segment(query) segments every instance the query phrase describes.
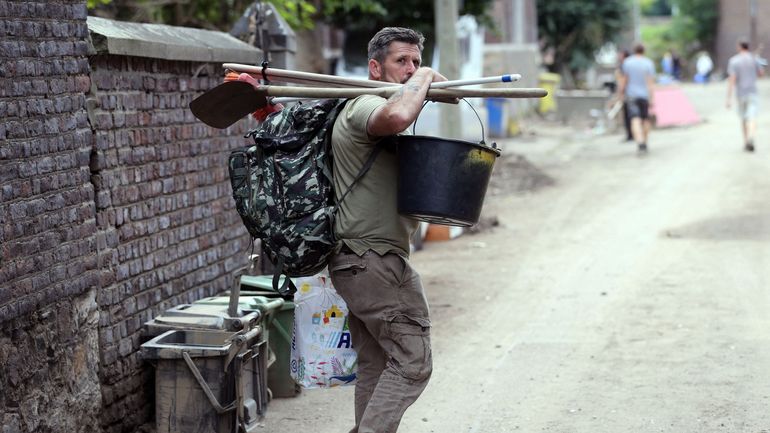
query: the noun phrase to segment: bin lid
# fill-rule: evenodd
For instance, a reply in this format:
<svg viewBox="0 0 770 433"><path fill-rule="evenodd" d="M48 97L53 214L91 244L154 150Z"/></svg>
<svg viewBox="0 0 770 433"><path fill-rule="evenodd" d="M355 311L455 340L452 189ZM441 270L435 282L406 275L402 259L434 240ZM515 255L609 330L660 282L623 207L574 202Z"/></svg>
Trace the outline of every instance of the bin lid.
<svg viewBox="0 0 770 433"><path fill-rule="evenodd" d="M165 312L144 325L164 325L176 328L188 328L225 329L225 317L227 317L226 307L218 312L216 308L202 309L195 309L192 304L182 304L166 310Z"/></svg>
<svg viewBox="0 0 770 433"><path fill-rule="evenodd" d="M283 299L268 298L264 296L244 295L240 295L238 302L239 308L245 310L259 310L262 314L274 309L279 309L284 303ZM218 308L225 307L224 312L229 304L229 296L215 296L213 297L204 298L193 303L193 311L198 311L198 307L211 308L213 312Z"/></svg>
<svg viewBox="0 0 770 433"><path fill-rule="evenodd" d="M242 275L240 278L240 283L243 288L255 288L272 292L274 292L272 283L273 277L272 275L259 275L255 276L247 275ZM279 279L279 285L283 284L285 277L281 276Z"/></svg>
<svg viewBox="0 0 770 433"><path fill-rule="evenodd" d="M241 321L245 314L241 314L237 317L230 317L228 313L228 298L224 304L184 304L173 307L167 310L162 314L144 324L148 334L152 336L156 336L168 330L175 329L236 330L247 324ZM259 316L263 313L257 307L250 311L260 311ZM248 309L244 308L240 313L249 313Z"/></svg>

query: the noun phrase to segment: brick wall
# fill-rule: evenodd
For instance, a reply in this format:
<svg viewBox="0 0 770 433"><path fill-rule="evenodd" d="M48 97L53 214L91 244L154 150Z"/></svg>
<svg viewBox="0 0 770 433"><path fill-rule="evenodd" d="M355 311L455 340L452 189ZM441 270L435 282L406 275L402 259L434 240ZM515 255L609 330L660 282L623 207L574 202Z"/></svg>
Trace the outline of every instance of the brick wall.
<svg viewBox="0 0 770 433"><path fill-rule="evenodd" d="M186 106L192 98L221 81L220 64L162 60L89 53L85 0L0 1L0 216L0 418L4 432L130 432L153 420L152 369L139 358L142 323L167 308L228 289L236 273L245 265L250 242L233 208L225 163L230 149L244 144L245 121L225 131L210 129L194 119Z"/></svg>
<svg viewBox="0 0 770 433"><path fill-rule="evenodd" d="M200 69L198 64L119 56L99 55L91 58L93 93L89 97L95 144L90 166L96 201L98 265L103 286L97 296L100 314L99 331L102 390L105 409L103 420L105 431L118 431L150 419L152 414L152 370L140 360L139 351L142 341L142 324L167 308L215 294L231 288L234 273L244 266L249 248L249 239L233 206L226 164L229 150L244 143L242 127L234 126L226 134L203 125L192 116L187 104L201 92L221 82L222 73L213 66Z"/></svg>
<svg viewBox="0 0 770 433"><path fill-rule="evenodd" d="M82 432L98 430L98 413L101 405L98 378L96 285L96 217L88 163L92 137L86 114L84 93L89 87L87 48L86 6L81 1L0 1L0 154L0 416L4 432L31 431L61 431Z"/></svg>

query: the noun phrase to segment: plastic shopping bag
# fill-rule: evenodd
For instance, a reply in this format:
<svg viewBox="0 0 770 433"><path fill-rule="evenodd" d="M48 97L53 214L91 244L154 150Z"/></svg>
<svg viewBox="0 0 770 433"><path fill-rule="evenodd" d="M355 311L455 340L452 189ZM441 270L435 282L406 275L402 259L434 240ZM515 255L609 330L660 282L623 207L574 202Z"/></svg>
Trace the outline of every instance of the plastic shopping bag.
<svg viewBox="0 0 770 433"><path fill-rule="evenodd" d="M294 299L295 311L290 372L293 379L304 388L322 388L354 384L356 378L357 356L353 348L348 323L348 310L344 301L334 289L328 274L322 273L311 277L294 278L294 282L297 288Z"/></svg>

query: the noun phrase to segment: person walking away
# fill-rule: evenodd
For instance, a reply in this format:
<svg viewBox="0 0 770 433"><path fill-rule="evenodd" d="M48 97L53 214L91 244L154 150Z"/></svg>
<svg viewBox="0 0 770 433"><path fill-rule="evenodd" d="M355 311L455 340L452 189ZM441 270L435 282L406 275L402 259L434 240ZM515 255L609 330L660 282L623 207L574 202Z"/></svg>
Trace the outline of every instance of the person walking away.
<svg viewBox="0 0 770 433"><path fill-rule="evenodd" d="M664 54L661 60L661 67L663 74L669 77L673 78L673 56L670 50L667 50Z"/></svg>
<svg viewBox="0 0 770 433"><path fill-rule="evenodd" d="M672 76L675 81L680 81L681 79L682 62L680 57L672 49L671 53L672 59Z"/></svg>
<svg viewBox="0 0 770 433"><path fill-rule="evenodd" d="M408 28L386 27L375 34L368 44L368 61L369 79L404 85L401 90L388 99L373 95L361 96L347 102L334 124L331 140L332 146L334 187L339 205L334 227L338 239L337 252L330 257L329 268L333 284L348 306L351 337L358 356L358 368L354 396L355 425L351 433L396 433L404 412L420 395L428 383L432 370L429 308L420 278L409 263L410 238L417 227L417 221L399 215L397 209L397 158L392 149L386 146L380 151L369 170L340 203L341 193L347 190L375 147L384 145L384 138L403 133L419 114L431 82L447 80L440 73L421 65L424 36Z"/></svg>
<svg viewBox="0 0 770 433"><path fill-rule="evenodd" d="M755 151L754 139L756 128L756 117L758 113L758 95L756 83L758 77L764 74L763 69L755 56L749 50L749 42L745 40L740 40L737 47L738 53L730 58L728 64L728 87L726 105L729 110L731 106L732 95L735 89L738 113L740 117L744 142L744 149L748 152Z"/></svg>
<svg viewBox="0 0 770 433"><path fill-rule="evenodd" d="M647 145L651 124L649 116L649 110L653 103L653 97L655 73L654 63L644 55L645 49L641 43L634 47L634 54L623 61L621 68L622 74L620 82L620 94L624 95L627 103L633 137L637 144L639 152L647 152Z"/></svg>
<svg viewBox="0 0 770 433"><path fill-rule="evenodd" d="M628 105L623 95L619 90L619 84L622 78L622 64L624 60L630 56L630 52L626 48L620 52L619 59L615 73L615 81L618 85L615 91L616 95L615 100L622 104L622 111L624 128L626 135L625 141L633 141L633 137L631 129L630 119L628 115Z"/></svg>

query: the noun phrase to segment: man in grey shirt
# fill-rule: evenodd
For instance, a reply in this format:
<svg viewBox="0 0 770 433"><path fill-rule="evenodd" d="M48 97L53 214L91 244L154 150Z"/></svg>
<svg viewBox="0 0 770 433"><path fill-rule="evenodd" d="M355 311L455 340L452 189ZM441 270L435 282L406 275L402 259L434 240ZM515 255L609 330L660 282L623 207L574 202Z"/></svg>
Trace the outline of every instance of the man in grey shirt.
<svg viewBox="0 0 770 433"><path fill-rule="evenodd" d="M733 90L736 89L738 112L742 122L742 129L744 141L744 149L749 152L754 152L754 138L756 127L756 119L758 108L758 95L756 83L757 77L763 75L763 70L755 57L749 50L749 41L741 40L738 44L738 53L730 58L728 65L728 89L726 105L730 109Z"/></svg>
<svg viewBox="0 0 770 433"><path fill-rule="evenodd" d="M628 115L631 120L631 126L632 134L640 152L646 152L648 135L651 128L651 122L649 116L649 109L652 104L653 96L653 88L655 76L655 68L653 62L643 54L645 50L643 44L639 44L634 47L634 54L623 61L621 68L622 73L620 79L619 94L624 96L628 105Z"/></svg>

